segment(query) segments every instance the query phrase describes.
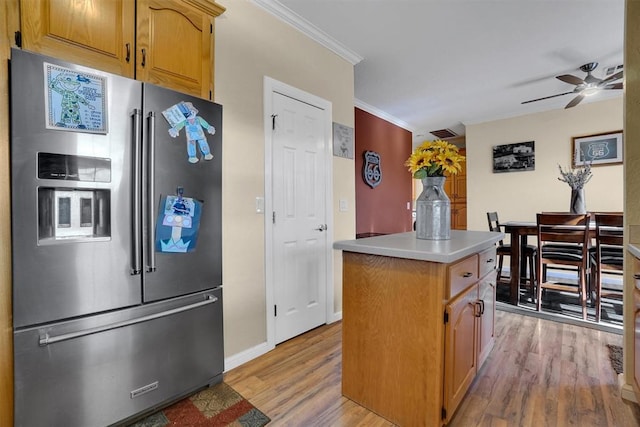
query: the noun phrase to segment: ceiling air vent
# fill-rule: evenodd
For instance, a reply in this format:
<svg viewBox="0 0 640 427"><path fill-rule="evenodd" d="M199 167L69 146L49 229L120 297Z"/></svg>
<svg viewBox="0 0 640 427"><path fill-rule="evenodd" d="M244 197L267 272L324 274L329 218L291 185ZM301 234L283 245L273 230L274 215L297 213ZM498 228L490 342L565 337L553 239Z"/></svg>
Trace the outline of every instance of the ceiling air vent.
<svg viewBox="0 0 640 427"><path fill-rule="evenodd" d="M606 77L615 73L623 70L623 65L616 65L618 66L613 66L605 68L604 72L604 76Z"/></svg>
<svg viewBox="0 0 640 427"><path fill-rule="evenodd" d="M452 138L457 136L459 135L449 129L442 129L440 130L430 131L431 134L440 139L445 139Z"/></svg>

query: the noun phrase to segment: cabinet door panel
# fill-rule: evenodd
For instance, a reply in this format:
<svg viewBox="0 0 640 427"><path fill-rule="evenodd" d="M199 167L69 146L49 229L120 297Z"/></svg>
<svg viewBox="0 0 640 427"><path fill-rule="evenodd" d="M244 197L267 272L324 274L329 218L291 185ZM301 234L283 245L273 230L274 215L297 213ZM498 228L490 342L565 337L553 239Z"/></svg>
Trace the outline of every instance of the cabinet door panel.
<svg viewBox="0 0 640 427"><path fill-rule="evenodd" d="M452 219L451 221L452 229L459 230L467 230L467 208L466 204L460 204L456 203L451 205L451 211Z"/></svg>
<svg viewBox="0 0 640 427"><path fill-rule="evenodd" d="M634 309L634 349L633 353L634 365L634 372L633 387L637 396L640 396L640 290L635 289L633 293Z"/></svg>
<svg viewBox="0 0 640 427"><path fill-rule="evenodd" d="M496 299L496 274L495 270L479 282L479 299L482 303L483 309L482 315L479 319L478 334L478 358L477 365L479 369L488 357L495 343L495 321Z"/></svg>
<svg viewBox="0 0 640 427"><path fill-rule="evenodd" d="M136 74L137 79L208 99L211 88L211 77L212 63L211 58L213 42L213 17L184 3L173 0L139 0L137 8L138 12Z"/></svg>
<svg viewBox="0 0 640 427"><path fill-rule="evenodd" d="M28 50L94 68L133 78L134 68L133 64L135 4L133 0L91 1L65 0L21 0L21 25L23 37L23 47Z"/></svg>
<svg viewBox="0 0 640 427"><path fill-rule="evenodd" d="M444 387L445 405L447 416L446 423L448 421L465 395L477 372L476 343L476 314L478 310L477 302L478 294L478 285L476 284L460 295L445 307L449 318L445 328L445 383Z"/></svg>

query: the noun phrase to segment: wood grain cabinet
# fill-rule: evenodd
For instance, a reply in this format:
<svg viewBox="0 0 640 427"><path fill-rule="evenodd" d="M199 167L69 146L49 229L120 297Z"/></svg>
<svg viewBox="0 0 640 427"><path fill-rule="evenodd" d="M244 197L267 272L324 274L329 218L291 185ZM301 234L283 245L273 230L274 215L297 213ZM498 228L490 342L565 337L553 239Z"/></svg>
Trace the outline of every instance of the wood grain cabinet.
<svg viewBox="0 0 640 427"><path fill-rule="evenodd" d="M633 358L634 362L633 369L634 375L633 382L633 386L636 396L640 399L640 259L634 257L632 258L634 267L634 276L635 284L633 292L634 316L634 337Z"/></svg>
<svg viewBox="0 0 640 427"><path fill-rule="evenodd" d="M451 201L451 228L458 230L467 230L467 189L466 162L462 162L462 169L458 174L452 175L447 175L444 188ZM466 150L462 149L460 151L461 155L466 155Z"/></svg>
<svg viewBox="0 0 640 427"><path fill-rule="evenodd" d="M162 86L207 99L213 99L213 71L214 21L225 9L213 1L204 0L21 0L21 25L22 47L31 51Z"/></svg>
<svg viewBox="0 0 640 427"><path fill-rule="evenodd" d="M439 426L449 422L494 345L495 297L495 246L449 264L347 252L343 252L343 340L342 391L345 396L396 424L404 426Z"/></svg>
<svg viewBox="0 0 640 427"><path fill-rule="evenodd" d="M445 424L449 421L462 400L480 368L492 350L495 340L496 275L495 269L496 253L493 247L450 267L449 281L452 285L455 280L474 278L473 284L464 291L450 296L450 300L445 307L445 374L443 416ZM469 264L470 259L474 261L475 271L468 268L461 270L457 267L465 263Z"/></svg>

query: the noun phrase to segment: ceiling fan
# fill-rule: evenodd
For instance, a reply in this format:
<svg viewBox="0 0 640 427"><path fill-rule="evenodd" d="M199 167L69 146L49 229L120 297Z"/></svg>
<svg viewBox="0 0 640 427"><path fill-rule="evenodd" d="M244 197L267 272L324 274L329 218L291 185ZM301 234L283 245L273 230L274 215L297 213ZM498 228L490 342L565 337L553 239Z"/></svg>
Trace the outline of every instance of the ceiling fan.
<svg viewBox="0 0 640 427"><path fill-rule="evenodd" d="M578 94L565 107L565 109L573 107L579 104L585 97L593 95L601 90L622 89L624 84L620 82L613 83L622 78L623 74L622 70L603 79L592 76L591 72L595 70L598 65L597 61L581 65L580 70L588 74L582 79L572 75L567 74L556 76L556 78L562 81L577 86L571 91L522 102L524 104L574 93Z"/></svg>

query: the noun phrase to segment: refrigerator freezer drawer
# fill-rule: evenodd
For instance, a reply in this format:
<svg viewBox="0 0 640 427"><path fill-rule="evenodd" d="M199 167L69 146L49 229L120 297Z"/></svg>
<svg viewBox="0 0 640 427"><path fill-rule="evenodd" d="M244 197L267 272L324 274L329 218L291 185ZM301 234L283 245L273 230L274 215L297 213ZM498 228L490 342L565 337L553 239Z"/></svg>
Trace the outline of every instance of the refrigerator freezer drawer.
<svg viewBox="0 0 640 427"><path fill-rule="evenodd" d="M176 399L209 384L221 381L223 368L222 315L222 289L218 289L185 297L102 316L23 330L15 333L15 426L27 427L62 425L69 427L107 426Z"/></svg>

